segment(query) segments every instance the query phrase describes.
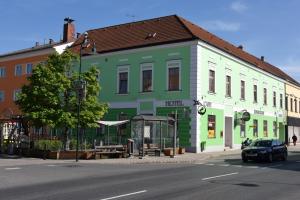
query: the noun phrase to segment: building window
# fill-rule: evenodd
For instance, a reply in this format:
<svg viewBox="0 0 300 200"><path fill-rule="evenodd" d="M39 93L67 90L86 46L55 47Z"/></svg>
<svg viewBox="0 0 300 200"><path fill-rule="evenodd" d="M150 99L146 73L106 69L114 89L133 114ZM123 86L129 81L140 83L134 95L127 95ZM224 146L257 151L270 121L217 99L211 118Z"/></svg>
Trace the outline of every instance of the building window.
<svg viewBox="0 0 300 200"><path fill-rule="evenodd" d="M0 91L0 102L3 102L4 100L4 91Z"/></svg>
<svg viewBox="0 0 300 200"><path fill-rule="evenodd" d="M293 111L293 100L294 99L290 98L290 111Z"/></svg>
<svg viewBox="0 0 300 200"><path fill-rule="evenodd" d="M33 64L30 63L26 65L26 74L28 75L32 74Z"/></svg>
<svg viewBox="0 0 300 200"><path fill-rule="evenodd" d="M253 98L255 104L256 102L257 104L257 85L253 85L253 96L254 100Z"/></svg>
<svg viewBox="0 0 300 200"><path fill-rule="evenodd" d="M297 112L297 99L294 99L295 108L295 112Z"/></svg>
<svg viewBox="0 0 300 200"><path fill-rule="evenodd" d="M241 100L245 100L245 81L241 80L241 98L240 96Z"/></svg>
<svg viewBox="0 0 300 200"><path fill-rule="evenodd" d="M19 96L21 92L21 89L17 89L15 90L14 91L13 96L13 100L16 101L17 101Z"/></svg>
<svg viewBox="0 0 300 200"><path fill-rule="evenodd" d="M254 119L253 122L253 137L258 137L258 120Z"/></svg>
<svg viewBox="0 0 300 200"><path fill-rule="evenodd" d="M6 76L6 68L4 67L0 67L0 78L2 78Z"/></svg>
<svg viewBox="0 0 300 200"><path fill-rule="evenodd" d="M142 64L141 69L141 81L142 79L141 83L142 83L141 87L141 91L144 92L149 92L153 91L153 77L152 72L153 74L153 68L152 64Z"/></svg>
<svg viewBox="0 0 300 200"><path fill-rule="evenodd" d="M118 82L118 94L128 94L129 83L128 78L129 80L129 67L127 66L120 66L122 67L118 67L118 78L117 76Z"/></svg>
<svg viewBox="0 0 300 200"><path fill-rule="evenodd" d="M181 62L179 61L170 61L168 62L167 63L167 68L168 72L167 74L168 88L166 88L170 91L177 91L181 89L180 86L181 85L180 81Z"/></svg>
<svg viewBox="0 0 300 200"><path fill-rule="evenodd" d="M21 76L22 74L22 65L16 65L15 68L15 76Z"/></svg>
<svg viewBox="0 0 300 200"><path fill-rule="evenodd" d="M276 93L277 92L273 91L273 107L276 107Z"/></svg>
<svg viewBox="0 0 300 200"><path fill-rule="evenodd" d="M125 124L122 124L118 126L119 136L123 136L126 135L127 123L123 123ZM129 119L127 114L121 113L120 113L118 117L118 118L120 121L127 120Z"/></svg>
<svg viewBox="0 0 300 200"><path fill-rule="evenodd" d="M263 123L263 131L264 137L268 137L268 124L267 120L264 120Z"/></svg>
<svg viewBox="0 0 300 200"><path fill-rule="evenodd" d="M209 92L215 93L215 71L211 70L209 70Z"/></svg>
<svg viewBox="0 0 300 200"><path fill-rule="evenodd" d="M283 94L280 94L280 108L283 108Z"/></svg>
<svg viewBox="0 0 300 200"><path fill-rule="evenodd" d="M286 95L285 100L285 109L288 110L288 97Z"/></svg>
<svg viewBox="0 0 300 200"><path fill-rule="evenodd" d="M231 76L228 76L227 74L226 79L226 97L231 97Z"/></svg>
<svg viewBox="0 0 300 200"><path fill-rule="evenodd" d="M277 137L277 122L275 121L273 121L273 131L274 137Z"/></svg>
<svg viewBox="0 0 300 200"><path fill-rule="evenodd" d="M208 115L208 138L215 138L216 136L216 116L214 115Z"/></svg>
<svg viewBox="0 0 300 200"><path fill-rule="evenodd" d="M264 105L267 105L267 89L265 88L264 87L263 92L264 96L263 97L264 101Z"/></svg>
<svg viewBox="0 0 300 200"><path fill-rule="evenodd" d="M241 138L246 137L246 122L244 120L240 120L240 137L243 137Z"/></svg>

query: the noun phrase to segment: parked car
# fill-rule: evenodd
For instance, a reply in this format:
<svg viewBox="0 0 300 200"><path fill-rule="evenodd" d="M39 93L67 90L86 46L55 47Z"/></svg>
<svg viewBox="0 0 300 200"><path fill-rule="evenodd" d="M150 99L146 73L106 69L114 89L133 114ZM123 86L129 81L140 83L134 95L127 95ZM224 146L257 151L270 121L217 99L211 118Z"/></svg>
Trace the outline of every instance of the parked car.
<svg viewBox="0 0 300 200"><path fill-rule="evenodd" d="M285 161L287 158L288 154L286 145L282 142L276 139L260 139L253 141L248 147L244 148L241 155L242 157L243 162L247 162L249 160L265 160L269 162L271 162L275 159L281 159Z"/></svg>
<svg viewBox="0 0 300 200"><path fill-rule="evenodd" d="M241 143L241 148L242 150L248 146L252 143L252 139L251 141L248 137L246 140Z"/></svg>

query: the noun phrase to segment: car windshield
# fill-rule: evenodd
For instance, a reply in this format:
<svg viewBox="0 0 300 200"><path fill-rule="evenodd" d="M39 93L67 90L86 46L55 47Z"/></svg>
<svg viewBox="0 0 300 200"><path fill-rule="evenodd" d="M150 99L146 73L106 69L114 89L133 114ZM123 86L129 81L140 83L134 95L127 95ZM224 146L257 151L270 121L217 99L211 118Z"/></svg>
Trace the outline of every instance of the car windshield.
<svg viewBox="0 0 300 200"><path fill-rule="evenodd" d="M263 147L271 147L272 143L272 141L268 140L262 140L258 141L254 141L254 142L250 144L250 146Z"/></svg>

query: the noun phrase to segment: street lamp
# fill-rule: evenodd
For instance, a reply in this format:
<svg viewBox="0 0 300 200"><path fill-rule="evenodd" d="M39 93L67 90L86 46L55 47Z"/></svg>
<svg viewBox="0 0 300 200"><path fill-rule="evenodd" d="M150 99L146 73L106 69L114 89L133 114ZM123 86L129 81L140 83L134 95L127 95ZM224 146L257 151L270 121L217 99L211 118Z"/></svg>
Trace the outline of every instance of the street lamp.
<svg viewBox="0 0 300 200"><path fill-rule="evenodd" d="M75 84L75 86L77 90L77 124L76 147L76 162L78 162L78 157L79 143L79 139L80 121L80 115L81 103L84 98L85 98L86 92L86 82L81 78L82 60L82 50L89 47L88 34L89 33L85 32L83 41L80 43L80 47L79 70L78 80Z"/></svg>

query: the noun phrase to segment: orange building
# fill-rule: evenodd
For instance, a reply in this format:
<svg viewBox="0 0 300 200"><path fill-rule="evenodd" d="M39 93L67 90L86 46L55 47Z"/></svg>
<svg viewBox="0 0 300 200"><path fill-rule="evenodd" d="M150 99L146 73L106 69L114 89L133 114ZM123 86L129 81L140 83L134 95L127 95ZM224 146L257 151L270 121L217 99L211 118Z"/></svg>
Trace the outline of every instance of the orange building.
<svg viewBox="0 0 300 200"><path fill-rule="evenodd" d="M73 24L73 20L69 18L64 18L63 36L63 40L56 42L50 39L48 43L40 45L39 43L36 43L34 47L29 48L8 53L0 55L0 118L2 126L0 129L1 138L7 139L9 133L11 132L12 128L16 123L14 119L17 119L21 114L21 113L18 107L15 103L16 97L23 85L27 83L27 77L31 75L33 69L37 64L46 60L49 55L55 52L61 53L69 46L74 42L75 38L75 25Z"/></svg>

